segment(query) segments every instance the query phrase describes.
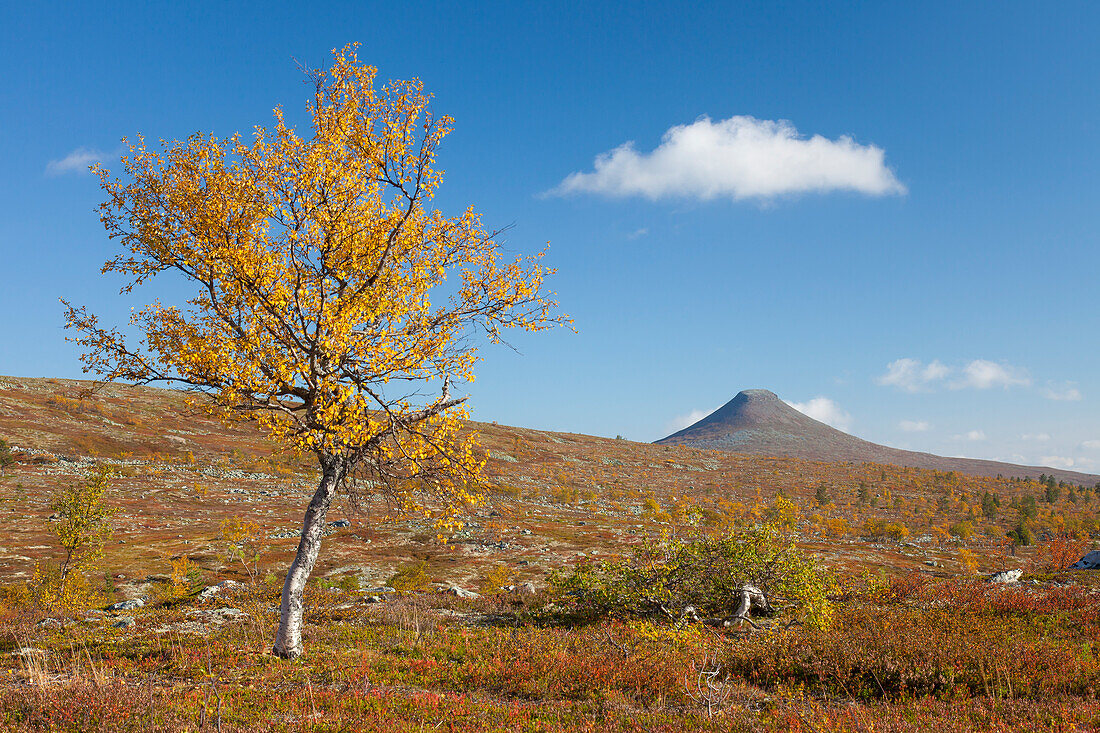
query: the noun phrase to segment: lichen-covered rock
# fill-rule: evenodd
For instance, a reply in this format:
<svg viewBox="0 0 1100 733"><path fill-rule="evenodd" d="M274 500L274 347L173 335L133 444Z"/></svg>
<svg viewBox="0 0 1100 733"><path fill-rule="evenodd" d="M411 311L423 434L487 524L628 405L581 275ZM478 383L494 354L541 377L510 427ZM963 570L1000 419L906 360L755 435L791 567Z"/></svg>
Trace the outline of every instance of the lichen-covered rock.
<svg viewBox="0 0 1100 733"><path fill-rule="evenodd" d="M206 602L225 589L234 587L240 584L236 581L226 579L214 585L207 587L196 596L200 602Z"/></svg>
<svg viewBox="0 0 1100 733"><path fill-rule="evenodd" d="M1075 563L1068 567L1072 570L1079 570L1100 569L1100 550L1095 550L1088 553Z"/></svg>
<svg viewBox="0 0 1100 733"><path fill-rule="evenodd" d="M1017 569L998 572L992 575L989 580L994 583L1010 584L1019 582L1022 575L1022 571Z"/></svg>
<svg viewBox="0 0 1100 733"><path fill-rule="evenodd" d="M448 587L445 592L460 598L471 599L475 599L480 597L480 594L473 591L467 590L457 586Z"/></svg>

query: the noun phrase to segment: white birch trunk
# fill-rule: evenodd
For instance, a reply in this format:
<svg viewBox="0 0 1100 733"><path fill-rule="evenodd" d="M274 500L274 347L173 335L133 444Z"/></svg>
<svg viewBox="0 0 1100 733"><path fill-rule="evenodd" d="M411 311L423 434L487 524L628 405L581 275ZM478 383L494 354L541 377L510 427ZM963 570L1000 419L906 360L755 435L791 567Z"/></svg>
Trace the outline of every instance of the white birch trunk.
<svg viewBox="0 0 1100 733"><path fill-rule="evenodd" d="M283 588L280 609L280 621L274 644L273 653L281 658L292 659L302 654L301 628L303 613L303 591L317 559L321 545L327 512L337 489L347 469L343 458L334 456L322 456L320 460L322 471L320 484L307 507L297 553L288 571Z"/></svg>

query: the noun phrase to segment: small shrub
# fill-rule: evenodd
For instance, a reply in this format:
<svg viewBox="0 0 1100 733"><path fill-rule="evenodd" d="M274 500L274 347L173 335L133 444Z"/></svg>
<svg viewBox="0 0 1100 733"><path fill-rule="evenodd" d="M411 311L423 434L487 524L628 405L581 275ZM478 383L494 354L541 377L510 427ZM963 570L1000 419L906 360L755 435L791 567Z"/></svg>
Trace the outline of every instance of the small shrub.
<svg viewBox="0 0 1100 733"><path fill-rule="evenodd" d="M740 602L742 586L749 584L761 589L768 597L777 596L790 602L798 618L815 627L828 627L834 611L828 593L833 584L831 576L812 559L805 557L773 523L712 538L699 538L686 541L666 538L639 546L631 560L594 562L581 565L568 574L559 572L551 577L551 586L570 597L571 610L581 618L592 620L604 617L675 617L687 606L693 606L700 615L733 616Z"/></svg>
<svg viewBox="0 0 1100 733"><path fill-rule="evenodd" d="M974 530L972 523L966 520L951 525L948 529L949 534L961 540L967 540L973 536Z"/></svg>
<svg viewBox="0 0 1100 733"><path fill-rule="evenodd" d="M259 548L259 526L255 522L238 517L231 517L221 522L222 560L228 564L240 562L251 582L257 578L260 553Z"/></svg>
<svg viewBox="0 0 1100 733"><path fill-rule="evenodd" d="M50 525L50 529L57 538L62 548L62 557L57 567L38 562L30 585L44 610L50 611L62 609L75 610L87 604L94 590L83 574L94 569L103 554L103 543L112 531L110 520L115 512L104 503L104 495L109 483L110 472L106 468L102 468L84 480L68 484L54 495L49 507L58 517Z"/></svg>
<svg viewBox="0 0 1100 733"><path fill-rule="evenodd" d="M6 441L0 438L0 476L4 476L6 467L15 463L15 459L11 452L10 447Z"/></svg>
<svg viewBox="0 0 1100 733"><path fill-rule="evenodd" d="M186 597L201 590L204 585L204 580L201 568L190 560L189 556L184 556L171 562L171 570L167 587L165 591L165 599L170 601Z"/></svg>
<svg viewBox="0 0 1100 733"><path fill-rule="evenodd" d="M507 565L499 564L492 567L486 575L479 586L479 592L483 594L497 594L501 592L502 588L510 578L510 572Z"/></svg>
<svg viewBox="0 0 1100 733"><path fill-rule="evenodd" d="M406 594L430 590L431 579L427 573L427 561L419 560L414 562L401 566L387 582L388 586L393 587L398 593Z"/></svg>

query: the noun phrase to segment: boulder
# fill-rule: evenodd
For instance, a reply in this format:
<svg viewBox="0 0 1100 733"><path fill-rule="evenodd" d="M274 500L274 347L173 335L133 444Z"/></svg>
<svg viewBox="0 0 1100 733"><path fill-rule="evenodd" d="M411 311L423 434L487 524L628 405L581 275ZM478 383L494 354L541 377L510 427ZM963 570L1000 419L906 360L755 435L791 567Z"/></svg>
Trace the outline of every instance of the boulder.
<svg viewBox="0 0 1100 733"><path fill-rule="evenodd" d="M128 617L119 617L112 625L113 627L118 628L128 628L134 626L135 622L134 618Z"/></svg>
<svg viewBox="0 0 1100 733"><path fill-rule="evenodd" d="M1018 569L1008 570L995 573L989 578L990 582L1006 584L1010 584L1019 582L1022 575L1022 571Z"/></svg>
<svg viewBox="0 0 1100 733"><path fill-rule="evenodd" d="M52 618L44 618L37 623L35 627L42 629L54 629L54 630L62 628L62 623L58 619Z"/></svg>
<svg viewBox="0 0 1100 733"><path fill-rule="evenodd" d="M1096 570L1100 569L1100 550L1095 550L1088 553L1075 563L1068 567L1072 570Z"/></svg>
<svg viewBox="0 0 1100 733"><path fill-rule="evenodd" d="M143 600L138 598L121 601L110 605L105 610L112 611L133 610L144 606L145 604Z"/></svg>
<svg viewBox="0 0 1100 733"><path fill-rule="evenodd" d="M471 599L475 599L480 597L480 594L473 591L470 591L457 586L448 587L445 592L460 598Z"/></svg>
<svg viewBox="0 0 1100 733"><path fill-rule="evenodd" d="M206 602L225 589L240 585L237 581L226 579L217 584L207 587L198 593L197 597L200 602Z"/></svg>
<svg viewBox="0 0 1100 733"><path fill-rule="evenodd" d="M330 522L329 526L336 528L345 528L351 526L351 522L345 519L341 519Z"/></svg>

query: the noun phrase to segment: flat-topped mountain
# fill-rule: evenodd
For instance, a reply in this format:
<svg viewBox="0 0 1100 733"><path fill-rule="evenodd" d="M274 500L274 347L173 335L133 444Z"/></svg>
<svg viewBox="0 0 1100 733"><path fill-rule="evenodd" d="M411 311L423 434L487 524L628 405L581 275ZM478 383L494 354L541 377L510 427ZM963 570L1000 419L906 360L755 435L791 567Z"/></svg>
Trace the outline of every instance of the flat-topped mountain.
<svg viewBox="0 0 1100 733"><path fill-rule="evenodd" d="M1100 476L1047 467L1023 466L993 461L940 456L888 447L860 439L811 418L786 404L773 392L761 388L741 391L721 408L690 426L656 442L667 445L679 445L749 454L788 457L829 462L850 461L870 462L964 473L979 476L1011 476L1037 478L1041 474L1053 475L1056 479L1091 486L1100 480Z"/></svg>

